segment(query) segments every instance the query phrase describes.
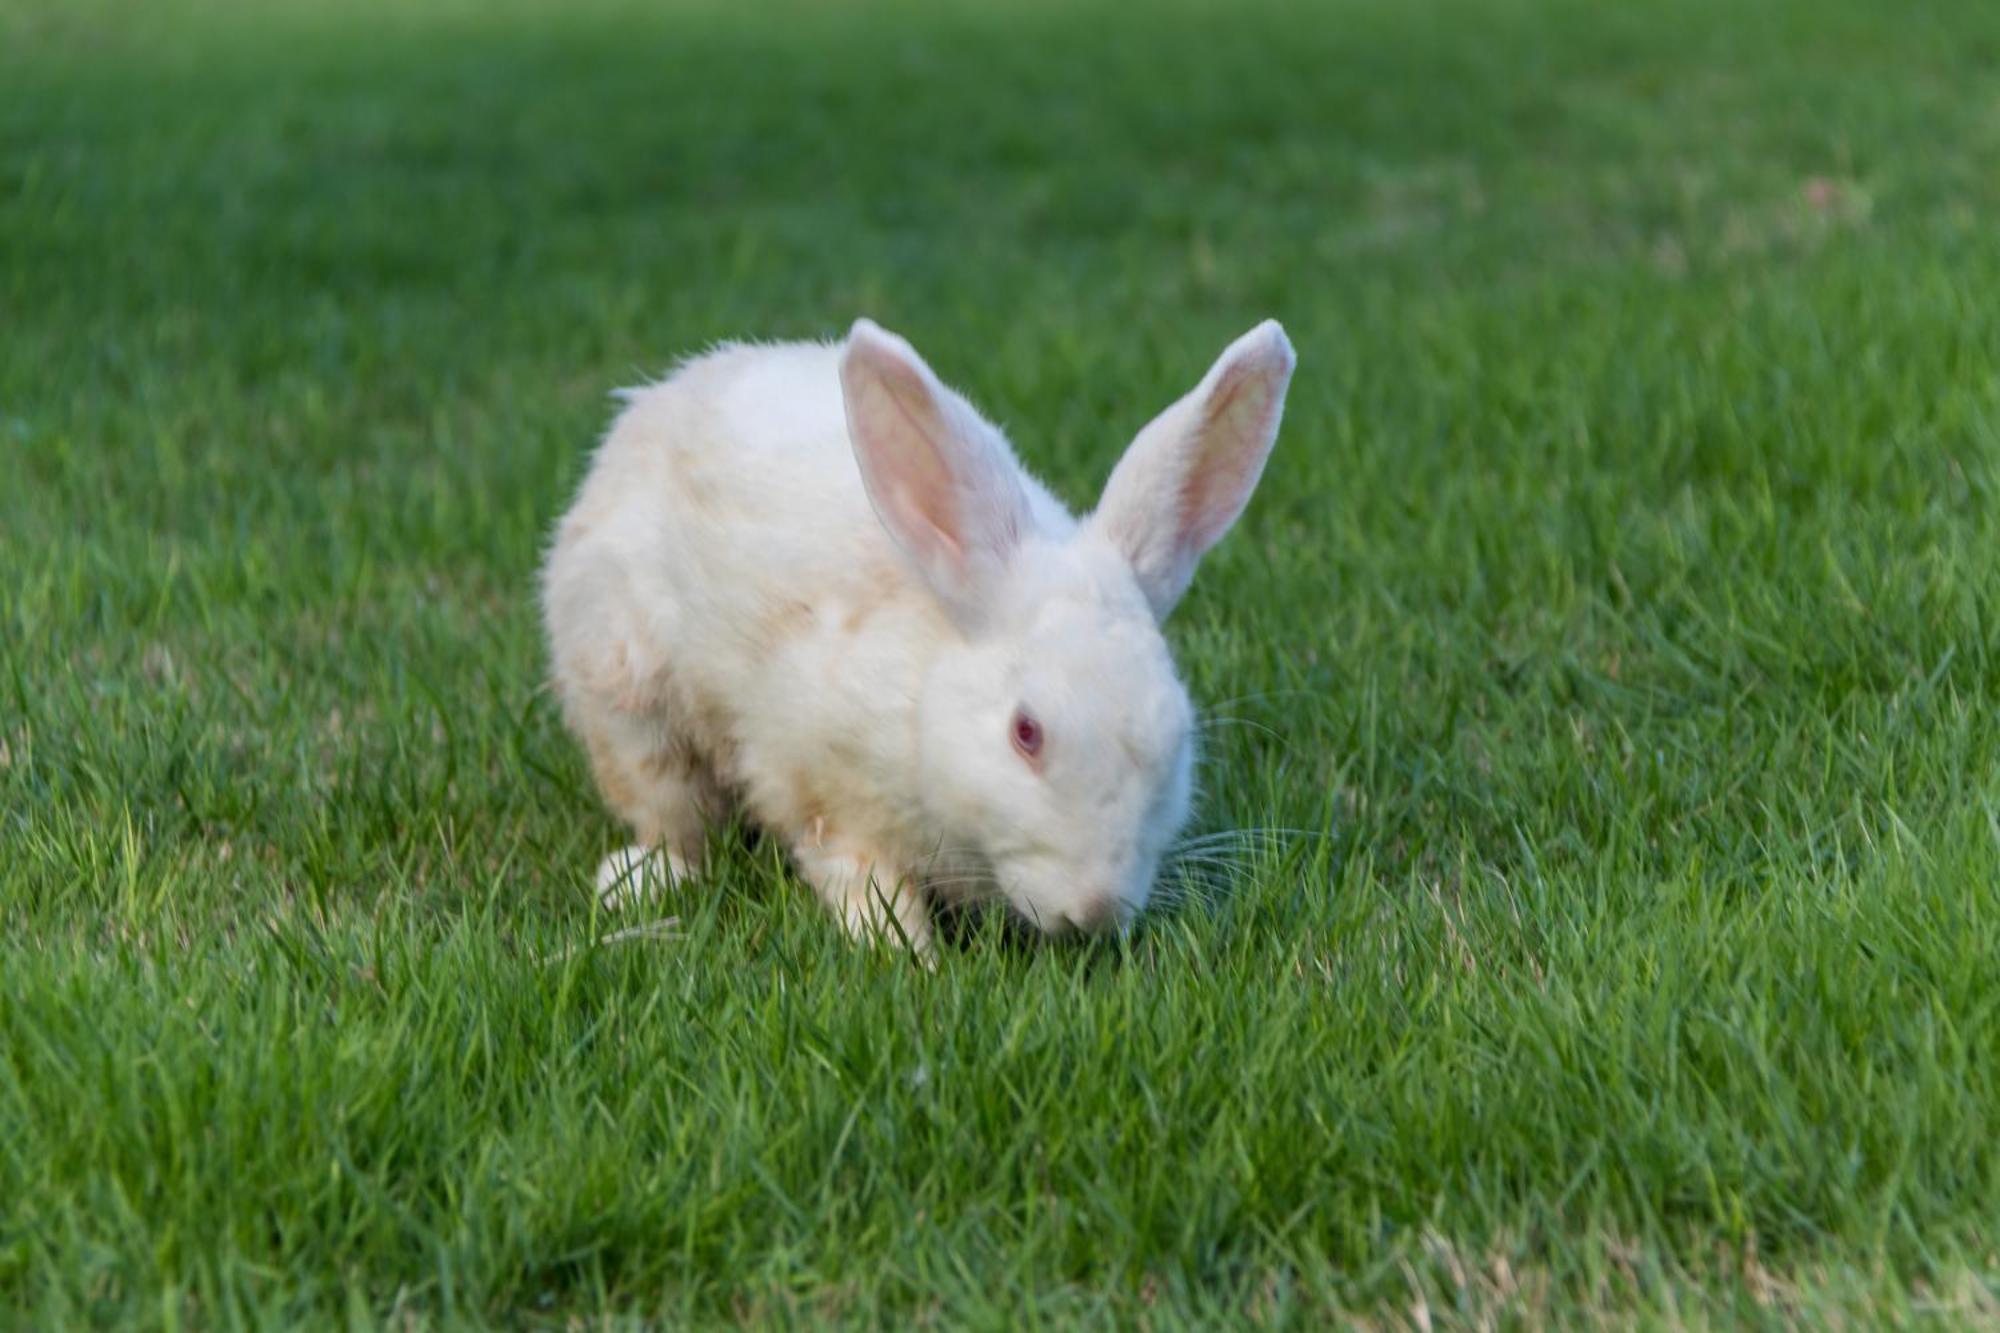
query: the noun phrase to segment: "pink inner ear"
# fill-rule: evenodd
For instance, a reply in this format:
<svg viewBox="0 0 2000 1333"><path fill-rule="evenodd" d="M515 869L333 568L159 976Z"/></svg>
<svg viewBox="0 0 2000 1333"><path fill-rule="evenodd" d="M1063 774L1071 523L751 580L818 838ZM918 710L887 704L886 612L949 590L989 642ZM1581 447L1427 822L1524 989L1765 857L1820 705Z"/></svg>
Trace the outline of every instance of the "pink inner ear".
<svg viewBox="0 0 2000 1333"><path fill-rule="evenodd" d="M1263 436L1276 395L1272 379L1251 363L1239 361L1227 366L1204 406L1197 453L1181 484L1177 519L1184 550L1197 556L1216 543L1241 512L1261 470L1265 451L1256 446Z"/></svg>
<svg viewBox="0 0 2000 1333"><path fill-rule="evenodd" d="M929 513L920 507L916 507L912 526L920 525L929 536L921 544L927 545L937 554L941 555L955 567L962 567L964 563L964 548L954 535L933 521Z"/></svg>
<svg viewBox="0 0 2000 1333"><path fill-rule="evenodd" d="M955 484L941 452L942 423L937 421L929 390L913 369L894 358L873 362L874 382L867 394L887 419L873 438L901 442L896 446L874 450L893 509L904 526L906 540L955 562L962 562L964 545L948 525L956 521Z"/></svg>
<svg viewBox="0 0 2000 1333"><path fill-rule="evenodd" d="M910 557L944 601L968 609L1019 541L1026 501L1004 446L967 405L937 382L911 350L883 334L862 329L843 361L842 374L853 446L869 496L889 536Z"/></svg>

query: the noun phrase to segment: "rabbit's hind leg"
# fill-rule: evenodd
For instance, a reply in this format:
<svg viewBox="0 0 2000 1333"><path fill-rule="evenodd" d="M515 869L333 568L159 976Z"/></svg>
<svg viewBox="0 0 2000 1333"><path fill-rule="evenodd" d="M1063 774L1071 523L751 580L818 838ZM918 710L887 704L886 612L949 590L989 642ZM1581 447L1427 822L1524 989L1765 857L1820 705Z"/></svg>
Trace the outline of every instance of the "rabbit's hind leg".
<svg viewBox="0 0 2000 1333"><path fill-rule="evenodd" d="M696 875L704 851L706 822L720 813L714 781L693 748L654 718L615 714L594 719L586 736L592 771L608 806L634 830L636 844L611 853L597 866L595 888L607 908L631 906Z"/></svg>

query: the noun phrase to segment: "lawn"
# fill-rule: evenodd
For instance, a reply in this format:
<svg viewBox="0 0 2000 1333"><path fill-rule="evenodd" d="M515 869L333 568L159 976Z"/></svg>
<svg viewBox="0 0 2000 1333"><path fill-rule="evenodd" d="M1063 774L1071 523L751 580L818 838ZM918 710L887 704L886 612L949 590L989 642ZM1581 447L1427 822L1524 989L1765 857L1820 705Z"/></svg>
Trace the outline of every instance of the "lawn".
<svg viewBox="0 0 2000 1333"><path fill-rule="evenodd" d="M0 1324L210 1327L304 1323L1322 1324L2000 1322L2000 5L1800 0L916 4L0 0ZM1168 876L1177 901L1119 944L1033 946L992 917L965 922L934 973L847 943L769 844L718 829L711 878L630 919L595 909L588 875L619 839L545 690L534 569L621 387L721 337L835 337L863 312L902 332L1009 427L1029 465L1083 507L1129 436L1241 330L1276 314L1300 351L1286 424L1262 491L1169 625L1205 729L1200 847Z"/></svg>

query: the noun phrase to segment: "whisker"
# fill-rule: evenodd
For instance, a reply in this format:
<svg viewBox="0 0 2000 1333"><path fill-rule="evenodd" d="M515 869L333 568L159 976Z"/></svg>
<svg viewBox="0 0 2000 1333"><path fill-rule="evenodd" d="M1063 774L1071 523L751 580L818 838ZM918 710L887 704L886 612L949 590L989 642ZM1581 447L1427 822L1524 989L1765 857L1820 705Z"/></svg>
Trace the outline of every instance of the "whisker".
<svg viewBox="0 0 2000 1333"><path fill-rule="evenodd" d="M1227 867L1205 866L1182 866L1177 868L1176 881L1184 886L1211 894L1222 891L1242 878L1229 872Z"/></svg>
<svg viewBox="0 0 2000 1333"><path fill-rule="evenodd" d="M1216 843L1170 849L1165 859L1174 860L1195 857L1203 857L1247 863L1268 859L1274 848L1228 843Z"/></svg>
<svg viewBox="0 0 2000 1333"><path fill-rule="evenodd" d="M973 886L997 888L997 884L991 878L982 876L965 876L939 879L927 878L919 881L922 887L928 889L952 888Z"/></svg>
<svg viewBox="0 0 2000 1333"><path fill-rule="evenodd" d="M1259 732L1281 743L1288 743L1288 738L1271 726L1248 719L1223 716L1206 716L1197 721L1197 730L1204 731L1225 726L1239 726Z"/></svg>
<svg viewBox="0 0 2000 1333"><path fill-rule="evenodd" d="M1200 862L1191 864L1184 863L1177 868L1186 876L1218 879L1231 884L1247 881L1253 877L1247 868L1234 863L1214 862Z"/></svg>
<svg viewBox="0 0 2000 1333"><path fill-rule="evenodd" d="M1202 836L1208 838L1225 838L1251 836L1287 836L1313 838L1325 836L1322 831L1285 826L1246 826L1217 830Z"/></svg>
<svg viewBox="0 0 2000 1333"><path fill-rule="evenodd" d="M1168 855L1190 854L1194 853L1230 855L1257 855L1269 852L1282 844L1251 843L1239 840L1218 840L1191 844L1169 849Z"/></svg>
<svg viewBox="0 0 2000 1333"><path fill-rule="evenodd" d="M1291 828L1270 827L1224 830L1190 839L1178 844L1177 848L1196 848L1227 844L1252 844L1265 848L1282 845L1289 838L1315 839L1326 836L1320 832Z"/></svg>
<svg viewBox="0 0 2000 1333"><path fill-rule="evenodd" d="M1242 695L1216 702L1212 707L1222 709L1238 706L1244 704L1267 702L1279 699L1304 697L1321 698L1328 698L1327 692L1298 688Z"/></svg>
<svg viewBox="0 0 2000 1333"><path fill-rule="evenodd" d="M1168 908L1192 904L1207 908L1215 907L1223 902L1228 891L1226 887L1198 877L1182 876L1170 881L1164 881L1156 897L1160 906Z"/></svg>
<svg viewBox="0 0 2000 1333"><path fill-rule="evenodd" d="M1248 861L1262 848L1240 848L1225 844L1212 844L1172 849L1168 854L1169 860L1205 859L1231 862Z"/></svg>
<svg viewBox="0 0 2000 1333"><path fill-rule="evenodd" d="M1217 878L1230 882L1238 882L1252 878L1249 868L1233 861L1181 861L1173 868L1186 877Z"/></svg>

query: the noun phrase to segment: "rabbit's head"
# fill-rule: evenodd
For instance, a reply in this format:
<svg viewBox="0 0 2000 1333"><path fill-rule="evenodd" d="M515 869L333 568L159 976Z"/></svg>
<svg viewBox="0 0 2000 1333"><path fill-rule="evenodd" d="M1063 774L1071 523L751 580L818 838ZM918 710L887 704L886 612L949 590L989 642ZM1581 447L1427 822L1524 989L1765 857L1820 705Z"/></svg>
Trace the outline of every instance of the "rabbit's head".
<svg viewBox="0 0 2000 1333"><path fill-rule="evenodd" d="M1231 345L1198 386L1143 429L1113 472L1095 514L1077 524L1027 481L999 433L937 379L907 343L864 319L850 333L840 368L850 435L865 485L882 524L946 609L956 633L933 653L916 720L922 789L941 845L969 858L1017 911L1044 931L1116 929L1145 906L1163 853L1189 814L1194 740L1193 711L1158 626L1187 588L1198 560L1242 513L1275 439L1295 355L1280 325L1267 321Z"/></svg>

